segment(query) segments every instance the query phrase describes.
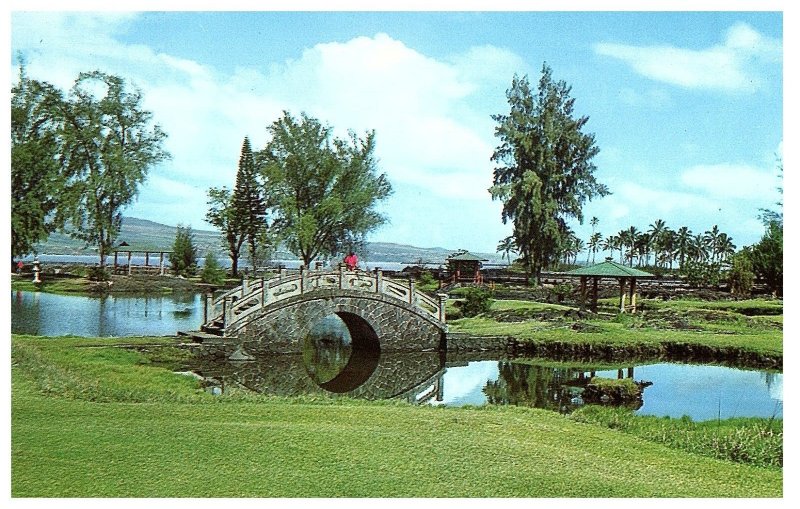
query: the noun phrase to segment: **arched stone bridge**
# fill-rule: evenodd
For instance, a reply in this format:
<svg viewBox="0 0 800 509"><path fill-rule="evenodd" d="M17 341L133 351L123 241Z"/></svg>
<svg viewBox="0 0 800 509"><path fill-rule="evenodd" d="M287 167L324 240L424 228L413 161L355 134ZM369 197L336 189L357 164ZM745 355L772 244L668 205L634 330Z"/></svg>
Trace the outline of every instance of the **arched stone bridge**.
<svg viewBox="0 0 800 509"><path fill-rule="evenodd" d="M402 282L384 277L381 271L369 272L349 271L343 268L333 271L307 271L288 273L284 270L273 278L248 281L214 299L207 298L204 311L204 345L221 347L227 357L238 349L247 354L299 353L312 327L326 316L336 314L345 322L353 339L353 349L378 348L382 351L426 351L446 349L445 296L441 294L435 299L416 289L413 281Z"/></svg>

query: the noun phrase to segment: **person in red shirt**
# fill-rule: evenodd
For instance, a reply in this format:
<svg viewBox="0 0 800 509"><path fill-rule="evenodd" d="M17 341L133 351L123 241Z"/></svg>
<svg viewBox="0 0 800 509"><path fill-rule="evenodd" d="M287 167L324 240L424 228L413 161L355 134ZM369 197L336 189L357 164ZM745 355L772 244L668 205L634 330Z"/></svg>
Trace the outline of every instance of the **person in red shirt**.
<svg viewBox="0 0 800 509"><path fill-rule="evenodd" d="M347 269L352 271L356 269L358 262L358 258L355 253L351 251L344 259L344 263L346 264L347 268Z"/></svg>

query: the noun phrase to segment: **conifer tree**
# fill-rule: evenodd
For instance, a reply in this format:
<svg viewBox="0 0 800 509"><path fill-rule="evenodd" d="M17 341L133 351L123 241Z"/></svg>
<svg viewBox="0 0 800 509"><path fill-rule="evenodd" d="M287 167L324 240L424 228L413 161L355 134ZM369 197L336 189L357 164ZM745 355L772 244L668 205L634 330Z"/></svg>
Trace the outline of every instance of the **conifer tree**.
<svg viewBox="0 0 800 509"><path fill-rule="evenodd" d="M582 132L589 117L575 118L574 101L570 96L571 88L563 81L553 81L551 69L545 62L536 95L531 90L527 77L520 78L515 75L506 94L511 112L491 117L498 123L494 134L502 141L490 159L498 165L494 170L493 186L489 189L493 198L503 201L502 222L513 222L513 239L529 272L539 280L542 269L554 262L569 240L568 220L583 221L582 207L587 200L609 194L607 187L596 180L592 160L599 151L595 144L594 135Z"/></svg>

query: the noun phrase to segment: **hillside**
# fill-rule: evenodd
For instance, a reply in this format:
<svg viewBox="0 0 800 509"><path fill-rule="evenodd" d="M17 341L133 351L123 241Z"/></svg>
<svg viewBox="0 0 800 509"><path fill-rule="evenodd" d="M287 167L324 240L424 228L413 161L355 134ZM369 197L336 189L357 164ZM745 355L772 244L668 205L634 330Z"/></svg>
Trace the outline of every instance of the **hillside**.
<svg viewBox="0 0 800 509"><path fill-rule="evenodd" d="M175 238L176 228L148 220L125 216L117 242L126 242L134 250L166 251L171 250ZM366 261L375 262L395 262L412 264L421 263L439 264L458 248L448 249L440 247L424 248L400 244L380 242L368 242L362 258ZM62 233L53 233L46 242L39 245L37 250L41 254L64 255L87 255L97 253L93 247L85 248L82 242ZM220 232L212 230L193 229L194 242L198 249L199 256L203 257L208 251L213 251L218 258L227 258ZM474 253L494 263L501 263L500 254ZM280 249L272 258L277 259L294 259L295 255Z"/></svg>

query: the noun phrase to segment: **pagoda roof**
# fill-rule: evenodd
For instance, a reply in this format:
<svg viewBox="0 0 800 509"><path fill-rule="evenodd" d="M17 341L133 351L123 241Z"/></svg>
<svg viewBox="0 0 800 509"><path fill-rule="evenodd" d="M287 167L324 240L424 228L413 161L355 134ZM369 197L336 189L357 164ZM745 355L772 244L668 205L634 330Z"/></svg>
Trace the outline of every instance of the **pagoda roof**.
<svg viewBox="0 0 800 509"><path fill-rule="evenodd" d="M455 261L488 261L488 259L484 259L471 253L467 251L456 253L452 255L447 258L448 261L452 260Z"/></svg>
<svg viewBox="0 0 800 509"><path fill-rule="evenodd" d="M598 264L587 267L583 267L567 272L566 275L575 276L620 277L635 277L639 278L654 277L653 274L617 263L610 260L607 260Z"/></svg>

